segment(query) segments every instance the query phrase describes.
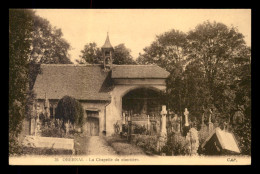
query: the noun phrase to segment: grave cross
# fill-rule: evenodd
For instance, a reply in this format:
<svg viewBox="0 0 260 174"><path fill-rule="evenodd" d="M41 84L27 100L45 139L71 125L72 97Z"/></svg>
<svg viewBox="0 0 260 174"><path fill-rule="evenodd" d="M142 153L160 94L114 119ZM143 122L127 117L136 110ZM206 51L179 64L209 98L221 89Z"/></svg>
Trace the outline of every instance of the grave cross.
<svg viewBox="0 0 260 174"><path fill-rule="evenodd" d="M184 111L185 119L185 126L189 126L188 118L189 112L186 107L185 109L185 113Z"/></svg>

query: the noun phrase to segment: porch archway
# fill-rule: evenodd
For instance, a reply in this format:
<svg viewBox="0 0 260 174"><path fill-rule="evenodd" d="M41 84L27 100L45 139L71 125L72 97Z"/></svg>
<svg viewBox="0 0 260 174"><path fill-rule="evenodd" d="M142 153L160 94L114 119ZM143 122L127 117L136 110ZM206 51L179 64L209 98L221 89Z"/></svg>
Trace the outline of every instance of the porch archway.
<svg viewBox="0 0 260 174"><path fill-rule="evenodd" d="M128 115L135 116L142 116L146 117L148 115L154 117L155 117L159 116L161 108L161 105L165 104L165 100L162 96L162 91L156 88L152 87L140 87L127 91L122 98L122 111Z"/></svg>

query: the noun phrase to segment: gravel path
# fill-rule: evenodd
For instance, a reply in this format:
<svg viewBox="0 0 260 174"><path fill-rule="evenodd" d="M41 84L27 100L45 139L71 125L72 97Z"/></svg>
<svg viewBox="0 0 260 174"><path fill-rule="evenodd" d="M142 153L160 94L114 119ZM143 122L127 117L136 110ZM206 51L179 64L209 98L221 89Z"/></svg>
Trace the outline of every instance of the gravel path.
<svg viewBox="0 0 260 174"><path fill-rule="evenodd" d="M91 136L89 140L86 149L87 147L87 155L117 155L116 153L111 146L109 146L103 138L98 136Z"/></svg>

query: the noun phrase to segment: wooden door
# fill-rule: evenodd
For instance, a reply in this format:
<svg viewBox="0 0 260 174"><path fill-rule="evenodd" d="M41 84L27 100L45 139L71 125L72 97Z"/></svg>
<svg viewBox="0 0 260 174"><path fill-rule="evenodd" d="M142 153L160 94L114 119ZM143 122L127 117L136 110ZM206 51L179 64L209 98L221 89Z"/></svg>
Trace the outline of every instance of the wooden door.
<svg viewBox="0 0 260 174"><path fill-rule="evenodd" d="M94 118L90 117L88 118L87 119L87 134L91 136L98 136L99 134L99 120L98 118Z"/></svg>

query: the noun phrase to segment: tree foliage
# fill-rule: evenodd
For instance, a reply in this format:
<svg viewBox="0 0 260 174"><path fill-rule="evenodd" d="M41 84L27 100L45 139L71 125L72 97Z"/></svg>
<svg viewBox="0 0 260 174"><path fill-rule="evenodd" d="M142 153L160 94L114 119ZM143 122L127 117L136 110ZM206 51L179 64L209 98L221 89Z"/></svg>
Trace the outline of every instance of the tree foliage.
<svg viewBox="0 0 260 174"><path fill-rule="evenodd" d="M124 44L120 44L114 47L113 61L113 64L119 64L117 65L128 64L136 64L134 60L133 59L133 58L130 53L131 53L131 50L127 48L126 48Z"/></svg>
<svg viewBox="0 0 260 174"><path fill-rule="evenodd" d="M182 61L186 59L186 55L187 39L186 40L187 35L181 31L175 30L174 29L170 31L160 35L156 36L156 40L148 47L144 48L144 54L142 54L137 58L137 62L141 64L156 64L164 68L168 71L171 72L177 69L181 72L181 66L177 66L180 64L185 62Z"/></svg>
<svg viewBox="0 0 260 174"><path fill-rule="evenodd" d="M63 38L62 39L63 34L61 30L62 29L57 29L56 27L52 27L48 20L36 15L34 15L33 18L33 30L30 60L32 62L50 64L69 64L73 63L70 60L68 52L71 47L69 43Z"/></svg>
<svg viewBox="0 0 260 174"><path fill-rule="evenodd" d="M98 48L96 43L94 42L92 43L90 43L85 45L83 50L81 50L80 60L77 60L78 63L82 64L86 63L93 64L98 64L102 63L103 59L102 58L102 52L100 48Z"/></svg>
<svg viewBox="0 0 260 174"><path fill-rule="evenodd" d="M75 60L80 64L86 64L84 63L91 64L102 64L103 62L102 51L97 45L94 41L93 43L89 43L85 45L83 50L81 50L80 60ZM126 64L136 64L131 55L131 50L127 48L126 48L124 44L120 44L114 47L113 58L113 64L119 64L117 65Z"/></svg>
<svg viewBox="0 0 260 174"><path fill-rule="evenodd" d="M33 24L32 25L33 12L28 10L10 10L9 13L9 150L10 154L17 152L17 138L22 128L22 120L24 119L25 115L26 98L28 90L28 58L30 54L30 47L32 42L32 38Z"/></svg>
<svg viewBox="0 0 260 174"><path fill-rule="evenodd" d="M79 101L78 101L74 98L69 96L65 96L61 99L60 99L58 103L55 117L59 119L61 119L65 122L66 122L70 121L72 124L76 124L77 125L82 126L83 122L84 111L83 110L82 106Z"/></svg>
<svg viewBox="0 0 260 174"><path fill-rule="evenodd" d="M168 107L182 114L185 107L189 109L191 117L197 117L197 120L201 120L202 114L209 109L213 109L214 115L213 121L217 120L221 124L225 121L232 121L232 117L239 107L244 107L244 114L247 119L251 120L251 49L245 44L244 37L235 27L229 27L221 23L207 21L199 25L194 29L186 33L175 30L170 31L157 36L155 41L149 46L144 49L144 53L139 55L137 62L140 64L156 64L170 72L170 75L166 82L168 98ZM246 140L243 142L250 142L251 138L247 133L243 134L237 132ZM238 128L233 131L240 132ZM206 117L210 114L205 114Z"/></svg>
<svg viewBox="0 0 260 174"><path fill-rule="evenodd" d="M49 21L41 17L36 15L33 13L34 14L32 20L33 29L31 38L32 42L30 47L29 66L29 83L30 89L32 89L35 81L38 74L41 73L40 64L71 64L70 56L68 52L71 48L70 44L62 37L63 35L61 29L57 29L57 28L52 26Z"/></svg>
<svg viewBox="0 0 260 174"><path fill-rule="evenodd" d="M60 29L53 28L47 20L37 16L33 10L23 9L10 9L9 12L9 144L9 151L11 155L18 150L17 144L18 144L17 140L18 136L22 129L22 122L25 117L29 118L31 111L33 102L35 95L32 90L35 79L40 72L40 63L70 63L68 52L70 46L62 37L62 33Z"/></svg>
<svg viewBox="0 0 260 174"><path fill-rule="evenodd" d="M238 142L241 150L243 154L250 155L251 155L251 123L251 119L246 117L244 121L235 125L234 128L234 132L237 138L238 138Z"/></svg>

